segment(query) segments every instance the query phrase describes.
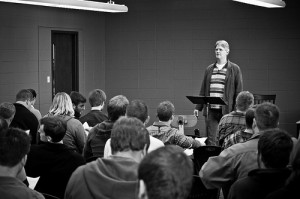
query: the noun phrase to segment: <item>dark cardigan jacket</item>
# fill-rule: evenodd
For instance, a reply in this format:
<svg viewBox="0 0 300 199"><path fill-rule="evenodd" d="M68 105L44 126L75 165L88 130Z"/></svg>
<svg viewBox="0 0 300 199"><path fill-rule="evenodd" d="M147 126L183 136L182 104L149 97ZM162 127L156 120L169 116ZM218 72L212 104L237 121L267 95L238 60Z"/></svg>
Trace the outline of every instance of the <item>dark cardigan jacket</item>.
<svg viewBox="0 0 300 199"><path fill-rule="evenodd" d="M235 100L237 96L243 89L243 85L242 74L240 69L238 65L228 60L227 65L227 72L225 80L225 84L223 100L227 103L227 105L222 106L222 113L223 115L228 113L234 110L235 108ZM210 65L209 65L205 71L204 77L199 95L202 96L209 96L210 94L210 85L211 77L215 63ZM206 106L207 105L199 104L194 108L200 111L204 109L203 114L205 116L207 115Z"/></svg>

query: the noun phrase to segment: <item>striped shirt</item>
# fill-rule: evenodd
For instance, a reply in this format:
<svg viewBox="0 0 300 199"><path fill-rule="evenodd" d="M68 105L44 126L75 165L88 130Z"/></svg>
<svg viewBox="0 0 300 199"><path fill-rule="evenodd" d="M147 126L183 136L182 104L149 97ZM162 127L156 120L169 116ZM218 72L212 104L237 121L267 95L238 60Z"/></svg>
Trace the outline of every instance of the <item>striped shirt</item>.
<svg viewBox="0 0 300 199"><path fill-rule="evenodd" d="M225 86L225 81L227 70L227 63L223 68L219 69L215 64L215 66L212 73L210 84L210 96L213 97L219 97L223 98ZM218 109L222 108L221 107L221 105L211 104L211 108Z"/></svg>

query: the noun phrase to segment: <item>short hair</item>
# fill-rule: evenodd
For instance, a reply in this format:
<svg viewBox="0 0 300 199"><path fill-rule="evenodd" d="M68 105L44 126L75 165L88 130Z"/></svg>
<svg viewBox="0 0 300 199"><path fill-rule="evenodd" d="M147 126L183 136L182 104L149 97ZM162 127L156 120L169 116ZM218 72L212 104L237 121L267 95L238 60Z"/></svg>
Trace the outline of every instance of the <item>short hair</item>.
<svg viewBox="0 0 300 199"><path fill-rule="evenodd" d="M300 142L298 141L295 146L291 154L290 159L292 172L290 176L289 177L286 182L287 186L297 186L299 184L300 174Z"/></svg>
<svg viewBox="0 0 300 199"><path fill-rule="evenodd" d="M238 95L236 99L236 103L237 109L241 111L246 111L252 104L253 106L254 101L254 97L253 94L248 91L241 91Z"/></svg>
<svg viewBox="0 0 300 199"><path fill-rule="evenodd" d="M26 89L30 91L34 99L35 98L37 97L37 94L35 90L30 88L28 89Z"/></svg>
<svg viewBox="0 0 300 199"><path fill-rule="evenodd" d="M104 91L100 89L96 89L92 90L89 94L89 102L92 108L93 107L94 107L102 105L106 100L106 95Z"/></svg>
<svg viewBox="0 0 300 199"><path fill-rule="evenodd" d="M255 110L255 118L257 126L260 131L275 128L277 128L279 120L279 109L276 105L269 102L264 102L264 103L257 105L256 109Z"/></svg>
<svg viewBox="0 0 300 199"><path fill-rule="evenodd" d="M9 119L13 117L15 115L16 109L13 103L8 102L4 102L0 104L0 116L4 118L5 119Z"/></svg>
<svg viewBox="0 0 300 199"><path fill-rule="evenodd" d="M170 120L174 113L175 112L175 108L173 104L169 101L164 101L160 103L157 108L157 116L161 122L162 121L165 122Z"/></svg>
<svg viewBox="0 0 300 199"><path fill-rule="evenodd" d="M25 156L29 152L30 148L30 138L28 134L24 131L18 128L7 128L9 129L0 132L0 165L7 167L13 167L17 165Z"/></svg>
<svg viewBox="0 0 300 199"><path fill-rule="evenodd" d="M16 96L16 101L23 101L30 100L30 102L33 98L33 96L31 92L27 89L23 89L19 91Z"/></svg>
<svg viewBox="0 0 300 199"><path fill-rule="evenodd" d="M67 115L72 116L74 115L74 111L70 97L67 93L63 92L60 92L56 94L54 98L51 107L50 105L49 113L54 116L55 115Z"/></svg>
<svg viewBox="0 0 300 199"><path fill-rule="evenodd" d="M62 140L66 133L67 129L67 125L65 121L59 116L48 116L50 117L45 117L41 119L41 125L44 125L44 131L46 136L50 136L53 142L58 142Z"/></svg>
<svg viewBox="0 0 300 199"><path fill-rule="evenodd" d="M178 146L172 145L167 145L164 147L158 148L145 156L141 162L138 169L138 178L144 181L145 185L146 185L147 195L149 199L154 199L158 198L163 199L179 199L186 198L188 195L192 186L193 174L193 166L192 162L189 158Z"/></svg>
<svg viewBox="0 0 300 199"><path fill-rule="evenodd" d="M230 50L228 42L224 40L220 40L216 42L215 47L219 46L219 45L225 49L225 50L229 51Z"/></svg>
<svg viewBox="0 0 300 199"><path fill-rule="evenodd" d="M145 102L141 100L137 99L138 100L132 100L127 107L126 112L126 116L130 117L134 117L140 119L144 124L148 117L148 108Z"/></svg>
<svg viewBox="0 0 300 199"><path fill-rule="evenodd" d="M144 149L144 148L146 144L146 149L147 151L150 143L150 139L149 134L143 123L138 119L137 118L121 116L114 124L111 133L111 144L112 154L115 154L117 152L129 151L130 150L135 151L139 151Z"/></svg>
<svg viewBox="0 0 300 199"><path fill-rule="evenodd" d="M124 116L126 112L126 109L129 103L128 99L125 96L121 95L117 95L109 100L109 102L107 106L107 111L109 119L114 122L115 121L121 116Z"/></svg>
<svg viewBox="0 0 300 199"><path fill-rule="evenodd" d="M288 165L290 157L290 154L293 148L293 142L290 135L286 132L284 130L278 129L271 129L264 131L264 132L260 137L258 143L258 158L261 154L261 157L262 161L267 168L284 168Z"/></svg>
<svg viewBox="0 0 300 199"><path fill-rule="evenodd" d="M80 103L86 103L86 99L83 95L76 91L71 91L70 96L72 103L76 106Z"/></svg>
<svg viewBox="0 0 300 199"><path fill-rule="evenodd" d="M8 129L8 124L6 120L2 117L0 115L0 131L2 131Z"/></svg>
<svg viewBox="0 0 300 199"><path fill-rule="evenodd" d="M246 127L250 129L251 127L252 129L253 124L253 120L255 116L254 109L251 108L247 110L245 114L245 119Z"/></svg>

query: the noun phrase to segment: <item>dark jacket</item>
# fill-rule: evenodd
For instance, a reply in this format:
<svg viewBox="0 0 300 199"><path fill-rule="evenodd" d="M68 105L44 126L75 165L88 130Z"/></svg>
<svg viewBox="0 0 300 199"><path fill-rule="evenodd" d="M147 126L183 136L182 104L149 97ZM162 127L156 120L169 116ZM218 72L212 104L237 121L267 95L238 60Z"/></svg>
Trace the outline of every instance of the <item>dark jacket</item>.
<svg viewBox="0 0 300 199"><path fill-rule="evenodd" d="M227 105L222 106L222 114L224 115L234 110L235 108L235 101L237 96L243 89L243 85L242 74L240 69L238 65L228 60L227 65L227 72L225 82L224 94L223 99L227 104ZM210 94L210 85L211 77L215 63L210 65L209 65L205 71L204 77L199 95L202 96L209 96ZM203 115L206 116L207 114L206 106L207 105L199 104L194 108L200 111L204 108Z"/></svg>
<svg viewBox="0 0 300 199"><path fill-rule="evenodd" d="M58 197L63 198L66 186L69 179L73 171L78 167L86 163L85 162L84 158L79 154L73 151L63 144L45 143L44 144L31 146L30 152L29 152L26 165L25 166L26 174L31 177L40 177L36 185L35 190L43 193L47 193Z"/></svg>
<svg viewBox="0 0 300 199"><path fill-rule="evenodd" d="M79 120L83 125L86 121L90 127L93 127L98 124L106 120L108 120L108 118L102 111L98 110L91 110L90 112L80 118L79 119Z"/></svg>
<svg viewBox="0 0 300 199"><path fill-rule="evenodd" d="M289 176L291 172L289 169L256 169L249 172L248 177L239 180L234 183L231 187L228 197L228 199L263 199L270 193L284 186L284 184L286 180Z"/></svg>
<svg viewBox="0 0 300 199"><path fill-rule="evenodd" d="M10 125L10 127L14 127L19 128L23 130L30 130L31 142L31 144L36 144L37 142L37 133L39 126L39 122L35 115L28 109L23 105L18 103L14 103L15 109L16 107L16 112L14 117Z"/></svg>
<svg viewBox="0 0 300 199"><path fill-rule="evenodd" d="M104 149L106 141L111 137L111 131L113 127L114 122L107 120L93 127L90 131L87 138L84 149L84 153L83 154L87 162L90 158L99 157L103 157L104 153Z"/></svg>

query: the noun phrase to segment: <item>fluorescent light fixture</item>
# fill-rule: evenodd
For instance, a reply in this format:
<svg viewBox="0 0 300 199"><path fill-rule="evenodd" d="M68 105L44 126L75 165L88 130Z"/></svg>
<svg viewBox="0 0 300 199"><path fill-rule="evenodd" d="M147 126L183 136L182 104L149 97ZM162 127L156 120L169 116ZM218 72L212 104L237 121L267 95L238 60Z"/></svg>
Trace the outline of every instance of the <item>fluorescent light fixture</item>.
<svg viewBox="0 0 300 199"><path fill-rule="evenodd" d="M114 2L110 0L110 1L106 3L100 2L91 1L77 0L0 0L0 2L16 3L23 4L34 5L50 7L63 8L71 9L86 10L90 11L107 12L115 13L122 12L128 12L128 7L124 5L114 4Z"/></svg>
<svg viewBox="0 0 300 199"><path fill-rule="evenodd" d="M269 8L284 8L285 6L286 5L284 1L280 0L232 0L235 1L240 2L253 5Z"/></svg>

